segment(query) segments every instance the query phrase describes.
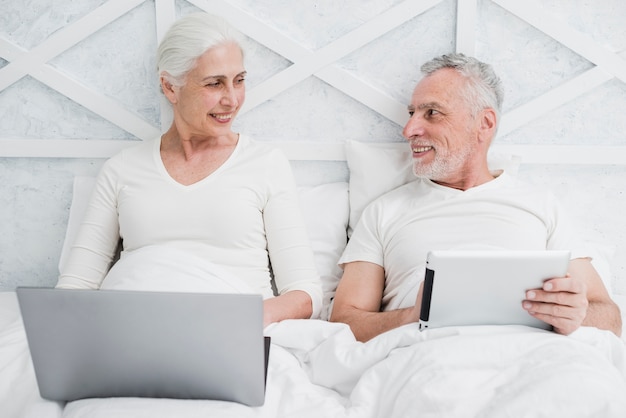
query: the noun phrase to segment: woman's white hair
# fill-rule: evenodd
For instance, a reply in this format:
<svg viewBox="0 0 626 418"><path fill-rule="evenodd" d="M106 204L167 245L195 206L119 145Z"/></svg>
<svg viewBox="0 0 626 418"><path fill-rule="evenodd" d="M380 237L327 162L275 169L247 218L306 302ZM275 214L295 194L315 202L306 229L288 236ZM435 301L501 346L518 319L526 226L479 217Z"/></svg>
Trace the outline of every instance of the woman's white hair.
<svg viewBox="0 0 626 418"><path fill-rule="evenodd" d="M217 16L203 12L198 12L187 15L176 21L167 31L157 50L157 66L159 75L164 77L174 85L180 86L184 84L187 73L193 69L196 64L198 58L208 50L217 46L229 43L235 43L243 52L238 34L225 20Z"/></svg>
<svg viewBox="0 0 626 418"><path fill-rule="evenodd" d="M503 100L503 89L501 81L490 65L482 62L473 57L467 56L461 53L454 53L434 58L422 65L421 70L424 75L428 76L440 69L449 68L456 70L469 80L467 87L463 93L468 104L472 107L474 114L483 109L488 108L494 109L498 115L500 114Z"/></svg>

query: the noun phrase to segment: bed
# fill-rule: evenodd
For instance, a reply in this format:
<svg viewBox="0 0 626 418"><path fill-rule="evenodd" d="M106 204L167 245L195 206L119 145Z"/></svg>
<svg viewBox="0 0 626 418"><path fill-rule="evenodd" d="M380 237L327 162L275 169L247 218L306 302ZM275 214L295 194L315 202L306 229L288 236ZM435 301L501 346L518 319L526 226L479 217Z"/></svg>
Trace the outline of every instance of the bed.
<svg viewBox="0 0 626 418"><path fill-rule="evenodd" d="M299 194L318 269L323 280L324 308L320 320L290 320L269 326L264 333L272 337L265 404L261 407L248 407L234 403L215 401L125 398L80 400L66 404L44 400L39 394L16 298L14 292L0 292L0 416L5 417L91 417L294 417L544 417L626 417L626 338L592 328L582 328L567 337L536 329L517 326L489 326L448 328L419 332L415 324L397 328L366 343L357 342L347 326L326 321L341 272L336 263L363 208L378 195L409 180L408 152L397 144L374 144L348 141L345 146L349 180L300 186ZM93 178L77 177L60 266L64 259L93 184ZM519 157L492 153L489 165L515 173L520 164ZM599 251L594 257L594 263L611 291L611 273L604 255ZM626 296L611 294L622 308L622 316L626 311Z"/></svg>

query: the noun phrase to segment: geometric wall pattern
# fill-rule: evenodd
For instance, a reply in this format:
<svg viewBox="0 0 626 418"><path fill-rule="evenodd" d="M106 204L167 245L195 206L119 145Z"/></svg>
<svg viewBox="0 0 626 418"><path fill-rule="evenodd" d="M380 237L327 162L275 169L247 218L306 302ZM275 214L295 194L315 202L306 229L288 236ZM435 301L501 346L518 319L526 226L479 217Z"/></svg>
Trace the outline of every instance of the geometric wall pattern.
<svg viewBox="0 0 626 418"><path fill-rule="evenodd" d="M378 132L399 141L398 135L387 134L406 121L406 103L419 63L431 56L452 49L474 55L492 63L507 80L520 83L509 88L500 133L502 145L525 145L519 151L532 155L540 143L549 160L555 153L571 162L612 163L626 162L626 119L594 102L587 109L585 103L591 99L626 110L626 36L623 23L626 11L622 1L604 1L598 6L579 1L458 0L352 1L307 1L289 7L289 1L159 0L125 0L68 2L69 11L64 15L44 1L33 1L3 16L6 32L0 34L0 106L3 111L0 156L107 157L126 144L125 140L152 138L160 133L160 122L167 119L167 109L160 109L153 54L158 40L177 16L197 8L226 16L249 40L254 78L242 116L262 107L269 102L281 111L280 102L317 95L343 96L336 104L369 118L373 117L360 106L374 112L373 122L385 125ZM577 138L566 130L586 127L579 119L591 116L613 128L601 131L602 135ZM345 132L320 130L319 136L304 139L333 142ZM318 109L310 116L324 119L333 127L333 107L327 104L328 111ZM258 109L248 119L259 127L261 137L277 135L263 131ZM601 9L596 20L585 21L586 8ZM565 124L558 133L548 127L557 119Z"/></svg>

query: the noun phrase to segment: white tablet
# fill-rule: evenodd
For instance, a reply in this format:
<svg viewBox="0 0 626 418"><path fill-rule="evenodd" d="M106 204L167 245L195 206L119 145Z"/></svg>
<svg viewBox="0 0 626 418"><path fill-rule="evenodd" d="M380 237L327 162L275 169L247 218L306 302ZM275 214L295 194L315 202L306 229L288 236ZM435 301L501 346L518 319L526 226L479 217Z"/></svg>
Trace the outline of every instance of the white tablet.
<svg viewBox="0 0 626 418"><path fill-rule="evenodd" d="M546 279L566 276L571 252L542 250L534 251L499 250L465 250L463 251L430 251L427 259L419 325L421 330L449 326L480 325L525 325L545 329L551 329L550 325L531 316L521 305L527 290L541 287Z"/></svg>

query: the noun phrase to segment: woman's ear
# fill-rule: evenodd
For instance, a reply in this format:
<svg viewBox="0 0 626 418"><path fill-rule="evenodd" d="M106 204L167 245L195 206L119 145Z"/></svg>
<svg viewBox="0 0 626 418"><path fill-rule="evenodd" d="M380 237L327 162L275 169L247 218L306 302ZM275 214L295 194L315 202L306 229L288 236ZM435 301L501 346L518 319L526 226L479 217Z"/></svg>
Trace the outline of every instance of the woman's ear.
<svg viewBox="0 0 626 418"><path fill-rule="evenodd" d="M174 86L170 81L168 75L161 75L160 80L161 88L164 94L169 101L173 104L177 102L177 96L176 91L177 87Z"/></svg>

